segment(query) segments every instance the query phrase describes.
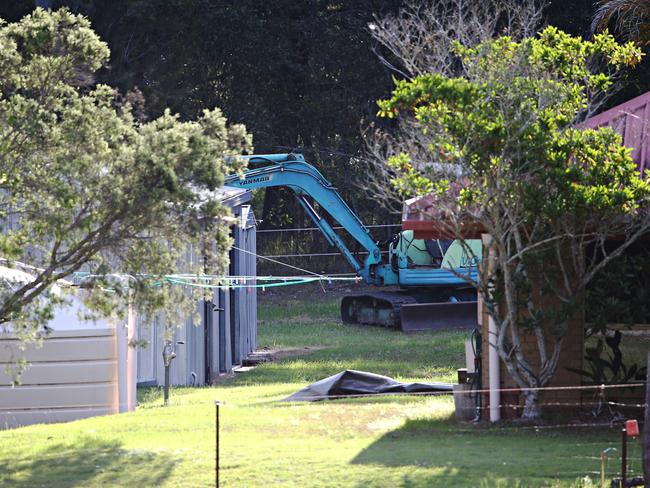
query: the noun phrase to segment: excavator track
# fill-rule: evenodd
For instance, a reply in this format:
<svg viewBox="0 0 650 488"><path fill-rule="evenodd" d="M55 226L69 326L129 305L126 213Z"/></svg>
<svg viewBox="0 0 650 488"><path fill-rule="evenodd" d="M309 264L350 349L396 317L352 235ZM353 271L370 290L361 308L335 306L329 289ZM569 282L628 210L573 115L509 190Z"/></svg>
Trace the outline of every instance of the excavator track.
<svg viewBox="0 0 650 488"><path fill-rule="evenodd" d="M418 303L416 299L408 295L396 292L365 292L367 293L351 294L343 297L341 303L341 316L343 323L349 324L379 325L388 327L399 328L401 320L401 308L405 305Z"/></svg>
<svg viewBox="0 0 650 488"><path fill-rule="evenodd" d="M472 329L477 327L477 301L449 302L420 302L415 297L403 292L371 292L347 295L341 299L341 320L346 324L376 325L400 329L406 332L451 328Z"/></svg>

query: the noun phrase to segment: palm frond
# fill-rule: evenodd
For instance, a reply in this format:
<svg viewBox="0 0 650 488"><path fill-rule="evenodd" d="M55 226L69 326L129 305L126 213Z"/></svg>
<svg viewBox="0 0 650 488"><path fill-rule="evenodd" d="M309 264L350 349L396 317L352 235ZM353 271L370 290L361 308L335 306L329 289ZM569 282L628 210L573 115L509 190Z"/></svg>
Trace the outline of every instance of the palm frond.
<svg viewBox="0 0 650 488"><path fill-rule="evenodd" d="M600 0L591 25L592 32L600 32L607 28L614 21L613 28L627 39L635 40L643 44L650 44L650 1L646 0Z"/></svg>

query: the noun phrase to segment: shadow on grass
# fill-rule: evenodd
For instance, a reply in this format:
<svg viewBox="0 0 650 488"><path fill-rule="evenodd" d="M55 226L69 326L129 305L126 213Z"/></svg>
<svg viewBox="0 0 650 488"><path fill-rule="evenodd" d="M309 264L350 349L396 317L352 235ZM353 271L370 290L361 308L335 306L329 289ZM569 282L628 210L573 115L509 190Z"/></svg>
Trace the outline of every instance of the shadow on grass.
<svg viewBox="0 0 650 488"><path fill-rule="evenodd" d="M404 486L483 486L487 487L534 486L576 486L577 480L586 476L597 477L599 466L597 459L601 447L589 433L586 437L593 441L585 443L584 435L563 431L536 433L529 431L494 429L456 423L452 418L433 419L409 419L398 429L388 432L359 453L350 463L361 465L380 465L392 468L411 466L414 470L411 481L405 480Z"/></svg>
<svg viewBox="0 0 650 488"><path fill-rule="evenodd" d="M307 401L297 401L271 400L264 402L259 402L255 405L268 405L275 408L292 407L303 405L309 405L327 407L336 407L337 405L346 406L356 406L383 404L400 404L407 405L427 399L433 398L451 400L453 393L438 395L424 395L403 393L397 394L382 394L353 397L345 397L325 399L325 398L309 402Z"/></svg>
<svg viewBox="0 0 650 488"><path fill-rule="evenodd" d="M47 487L68 488L86 486L158 486L171 474L175 464L174 460L165 454L157 454L145 451L124 450L119 442L102 440L87 437L79 440L73 445L66 443L53 443L46 448L35 452L30 457L16 458L0 462L0 486L6 487L27 488Z"/></svg>

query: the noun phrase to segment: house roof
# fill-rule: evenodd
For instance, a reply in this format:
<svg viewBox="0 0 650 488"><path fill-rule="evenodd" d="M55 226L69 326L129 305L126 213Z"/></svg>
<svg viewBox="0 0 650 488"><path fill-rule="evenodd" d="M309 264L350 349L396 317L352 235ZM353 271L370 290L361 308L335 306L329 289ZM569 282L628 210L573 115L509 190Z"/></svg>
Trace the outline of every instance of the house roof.
<svg viewBox="0 0 650 488"><path fill-rule="evenodd" d="M650 91L588 119L584 122L583 127L594 128L609 126L622 135L624 145L633 149L632 157L641 171L650 170Z"/></svg>
<svg viewBox="0 0 650 488"><path fill-rule="evenodd" d="M252 191L244 189L226 186L225 186L217 190L217 194L221 195L220 198L223 203L231 208L250 202L252 198Z"/></svg>

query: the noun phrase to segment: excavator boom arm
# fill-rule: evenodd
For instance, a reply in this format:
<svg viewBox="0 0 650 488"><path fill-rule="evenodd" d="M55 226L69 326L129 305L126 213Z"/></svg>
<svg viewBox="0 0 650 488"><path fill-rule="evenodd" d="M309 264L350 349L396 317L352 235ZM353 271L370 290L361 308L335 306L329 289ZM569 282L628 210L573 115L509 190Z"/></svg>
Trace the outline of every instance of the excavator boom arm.
<svg viewBox="0 0 650 488"><path fill-rule="evenodd" d="M394 272L388 267L381 264L381 251L367 229L331 184L318 170L304 160L303 155L285 154L242 156L249 164L265 162L266 166L247 170L241 175L231 175L225 178L225 185L247 189L286 186L294 192L300 204L325 236L330 244L335 245L358 274L369 284L386 284L395 281ZM312 198L358 242L369 253L362 266L340 237L326 220L320 216L310 203L307 196Z"/></svg>

